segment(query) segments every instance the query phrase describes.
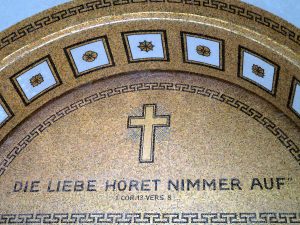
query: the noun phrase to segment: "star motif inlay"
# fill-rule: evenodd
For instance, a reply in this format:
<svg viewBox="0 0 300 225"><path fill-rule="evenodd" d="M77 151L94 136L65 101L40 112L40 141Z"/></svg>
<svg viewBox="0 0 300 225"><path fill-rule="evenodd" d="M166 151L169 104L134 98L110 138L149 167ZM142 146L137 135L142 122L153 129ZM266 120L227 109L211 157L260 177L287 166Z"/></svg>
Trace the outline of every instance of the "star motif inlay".
<svg viewBox="0 0 300 225"><path fill-rule="evenodd" d="M258 76L260 77L264 77L265 73L264 69L261 67L255 64L253 64L252 68L252 72Z"/></svg>
<svg viewBox="0 0 300 225"><path fill-rule="evenodd" d="M40 74L38 74L34 76L30 79L30 84L34 87L35 87L41 84L44 80L43 76L39 73Z"/></svg>
<svg viewBox="0 0 300 225"><path fill-rule="evenodd" d="M93 62L98 56L99 55L95 52L90 50L90 51L85 52L82 58L84 61L89 62Z"/></svg>
<svg viewBox="0 0 300 225"><path fill-rule="evenodd" d="M200 45L196 47L196 50L198 54L204 56L208 57L212 54L211 53L210 49L206 46L204 46Z"/></svg>
<svg viewBox="0 0 300 225"><path fill-rule="evenodd" d="M137 47L139 47L141 51L145 51L147 52L152 51L155 46L153 45L151 41L149 42L145 40L143 42L139 42L140 45Z"/></svg>

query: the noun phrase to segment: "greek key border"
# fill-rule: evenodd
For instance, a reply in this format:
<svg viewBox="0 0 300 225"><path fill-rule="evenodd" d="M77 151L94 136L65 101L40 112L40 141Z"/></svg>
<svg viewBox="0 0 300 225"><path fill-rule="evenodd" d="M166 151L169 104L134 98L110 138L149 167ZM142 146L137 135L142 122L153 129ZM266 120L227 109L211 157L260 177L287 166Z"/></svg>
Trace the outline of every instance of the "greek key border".
<svg viewBox="0 0 300 225"><path fill-rule="evenodd" d="M94 212L86 213L80 212L78 213L39 213L17 214L0 214L0 224L199 224L197 225L206 224L274 224L300 224L300 212L249 212L235 213L211 212L207 213L197 212L184 212L178 213L174 212L166 213L153 212L137 213L114 213Z"/></svg>
<svg viewBox="0 0 300 225"><path fill-rule="evenodd" d="M233 14L253 21L259 24L271 29L277 33L287 38L296 44L300 46L300 34L296 33L298 31L294 31L274 20L268 17L262 15L250 10L243 7L238 6L234 4L226 3L225 0L94 0L94 1L85 3L56 12L35 21L27 24L17 30L12 32L6 36L1 38L0 45L0 50L10 45L16 41L34 32L47 26L57 22L77 15L83 13L103 8L136 3L179 3L214 9Z"/></svg>
<svg viewBox="0 0 300 225"><path fill-rule="evenodd" d="M256 121L265 128L272 134L273 134L286 150L290 153L300 166L300 149L290 137L270 119L255 109L245 103L218 91L204 87L178 83L154 82L152 83L139 83L117 87L98 92L74 102L53 114L47 118L41 123L34 128L16 145L13 148L0 163L0 177L2 176L16 157L36 138L44 131L56 122L71 113L91 103L117 95L133 92L152 90L159 90L183 92L203 96L224 103L238 110Z"/></svg>

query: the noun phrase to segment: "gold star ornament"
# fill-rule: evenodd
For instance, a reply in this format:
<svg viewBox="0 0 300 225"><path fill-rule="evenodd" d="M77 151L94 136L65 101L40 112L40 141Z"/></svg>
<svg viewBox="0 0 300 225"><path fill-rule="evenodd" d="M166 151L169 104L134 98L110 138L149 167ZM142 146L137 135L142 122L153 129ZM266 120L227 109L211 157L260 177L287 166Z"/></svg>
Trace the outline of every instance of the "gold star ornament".
<svg viewBox="0 0 300 225"><path fill-rule="evenodd" d="M211 54L210 48L209 48L206 46L204 46L200 45L196 47L196 52L200 55L207 57L209 57Z"/></svg>
<svg viewBox="0 0 300 225"><path fill-rule="evenodd" d="M99 55L95 52L90 50L90 51L85 52L85 53L82 58L84 61L89 62L93 62L98 56Z"/></svg>
<svg viewBox="0 0 300 225"><path fill-rule="evenodd" d="M259 66L254 64L252 67L252 72L258 76L260 77L264 77L265 73L264 69L263 68Z"/></svg>
<svg viewBox="0 0 300 225"><path fill-rule="evenodd" d="M152 51L155 46L153 45L151 41L149 42L145 40L143 42L139 42L140 45L137 47L139 47L141 51L145 51L147 52Z"/></svg>
<svg viewBox="0 0 300 225"><path fill-rule="evenodd" d="M30 84L33 86L31 87L35 87L41 84L44 80L43 76L39 73L40 74L38 74L34 76L30 79Z"/></svg>

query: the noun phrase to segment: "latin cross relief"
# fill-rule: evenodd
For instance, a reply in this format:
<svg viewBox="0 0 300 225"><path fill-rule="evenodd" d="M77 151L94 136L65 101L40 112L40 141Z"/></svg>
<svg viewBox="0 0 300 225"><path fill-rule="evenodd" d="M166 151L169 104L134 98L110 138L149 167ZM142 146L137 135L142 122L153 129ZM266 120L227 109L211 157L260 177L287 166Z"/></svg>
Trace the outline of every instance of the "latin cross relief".
<svg viewBox="0 0 300 225"><path fill-rule="evenodd" d="M139 128L141 131L140 145L139 154L139 159L140 163L153 163L154 161L155 138L155 131L157 127L170 127L170 115L157 115L156 112L157 107L156 104L144 104L143 107L143 116L128 116L128 128Z"/></svg>

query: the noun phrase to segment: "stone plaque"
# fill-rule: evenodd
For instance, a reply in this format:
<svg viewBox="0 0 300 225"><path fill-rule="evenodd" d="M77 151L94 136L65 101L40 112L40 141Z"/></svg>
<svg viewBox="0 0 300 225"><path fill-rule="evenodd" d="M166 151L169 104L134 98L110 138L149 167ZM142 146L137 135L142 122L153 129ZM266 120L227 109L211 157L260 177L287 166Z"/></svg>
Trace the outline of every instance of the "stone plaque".
<svg viewBox="0 0 300 225"><path fill-rule="evenodd" d="M173 2L160 3L148 2L152 7L153 13L140 13L143 3L108 1L75 1L43 13L24 22L41 26L33 36L20 37L24 42L12 41L2 47L0 103L1 134L0 157L0 224L253 224L300 224L300 161L299 98L300 94L299 43L279 33L273 34L270 27L244 17L235 23L232 17L239 18L241 13L237 8L255 12L266 20L270 17L281 22L288 28L299 33L299 30L267 13L235 1L211 1L192 2L197 12L186 1L181 8ZM251 30L244 29L255 25L263 29ZM59 18L55 26L50 24L53 18ZM233 15L212 6L229 10ZM18 28L19 24L2 35ZM124 4L124 8L120 8L117 4ZM41 19L48 17L48 23ZM270 41L266 36L272 37L274 41ZM256 37L255 31L262 34Z"/></svg>

